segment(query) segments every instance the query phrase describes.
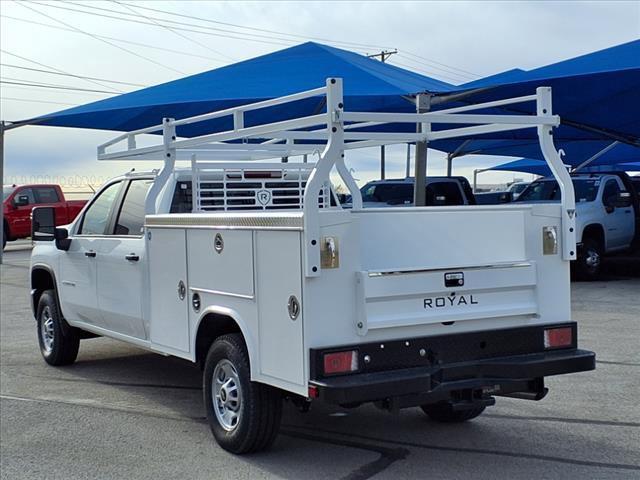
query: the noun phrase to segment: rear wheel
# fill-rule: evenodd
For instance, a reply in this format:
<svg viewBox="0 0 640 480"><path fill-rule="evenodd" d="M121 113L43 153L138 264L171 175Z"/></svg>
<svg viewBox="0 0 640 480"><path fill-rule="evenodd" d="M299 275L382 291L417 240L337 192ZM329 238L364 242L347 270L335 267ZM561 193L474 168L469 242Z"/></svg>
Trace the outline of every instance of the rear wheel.
<svg viewBox="0 0 640 480"><path fill-rule="evenodd" d="M41 295L38 303L37 316L37 327L38 337L41 353L45 361L49 364L55 366L69 365L76 360L79 348L79 337L76 331L72 328L64 328L62 318L55 294L53 290L46 290Z"/></svg>
<svg viewBox="0 0 640 480"><path fill-rule="evenodd" d="M601 272L602 262L602 248L599 242L592 238L588 238L584 240L580 255L577 257L577 272L579 277L584 280L594 280L598 278Z"/></svg>
<svg viewBox="0 0 640 480"><path fill-rule="evenodd" d="M275 388L250 380L249 358L242 338L238 333L220 336L211 346L206 359L203 377L204 402L208 421L216 441L223 449L236 454L255 452L268 449L276 438L280 424L282 412L282 398L280 392Z"/></svg>
<svg viewBox="0 0 640 480"><path fill-rule="evenodd" d="M447 402L439 402L439 403L421 406L421 409L433 420L445 423L459 423L467 421L477 417L482 414L486 407L482 406L461 410L454 410L451 404Z"/></svg>

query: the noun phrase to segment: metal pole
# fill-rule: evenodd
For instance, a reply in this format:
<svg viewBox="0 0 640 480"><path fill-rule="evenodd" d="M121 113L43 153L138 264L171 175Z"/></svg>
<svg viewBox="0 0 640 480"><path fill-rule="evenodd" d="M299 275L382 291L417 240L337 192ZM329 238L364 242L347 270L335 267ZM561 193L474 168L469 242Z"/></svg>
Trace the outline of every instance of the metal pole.
<svg viewBox="0 0 640 480"><path fill-rule="evenodd" d="M451 153L448 153L447 156L447 177L451 177L452 175L452 165L453 157Z"/></svg>
<svg viewBox="0 0 640 480"><path fill-rule="evenodd" d="M425 206L426 202L426 186L427 164L427 141L416 142L415 155L415 171L414 194L414 206ZM431 97L426 94L419 94L416 99L416 107L417 113L424 113L429 111ZM417 131L422 132L423 126L429 126L429 124L417 124Z"/></svg>
<svg viewBox="0 0 640 480"><path fill-rule="evenodd" d="M405 178L409 178L410 177L410 173L411 153L411 145L412 144L408 143L407 144L406 164Z"/></svg>
<svg viewBox="0 0 640 480"><path fill-rule="evenodd" d="M380 175L382 181L386 178L386 155L385 146L381 144L380 149ZM370 58L380 57L380 62L385 63L386 59L393 54L399 53L397 49L394 50L384 50L377 54L366 55Z"/></svg>
<svg viewBox="0 0 640 480"><path fill-rule="evenodd" d="M612 149L621 142L615 141L610 144L583 162L573 169L573 173L587 166L594 161Z"/></svg>
<svg viewBox="0 0 640 480"><path fill-rule="evenodd" d="M5 125L5 121L0 121L0 185L4 186L4 145ZM4 240L4 203L2 209L2 222L0 222L0 235ZM4 263L3 262L3 247L0 251L0 264Z"/></svg>

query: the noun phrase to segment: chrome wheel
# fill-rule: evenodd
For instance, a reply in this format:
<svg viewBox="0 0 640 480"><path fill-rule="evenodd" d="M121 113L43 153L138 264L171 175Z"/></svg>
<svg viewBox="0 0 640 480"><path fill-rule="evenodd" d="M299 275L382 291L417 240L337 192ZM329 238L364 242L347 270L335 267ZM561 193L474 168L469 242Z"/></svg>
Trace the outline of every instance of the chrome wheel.
<svg viewBox="0 0 640 480"><path fill-rule="evenodd" d="M238 374L233 364L228 359L221 359L216 366L212 379L211 391L212 395L213 408L218 421L223 428L227 431L233 431L237 426L240 419L240 412L242 397L242 392Z"/></svg>
<svg viewBox="0 0 640 480"><path fill-rule="evenodd" d="M597 250L593 249L588 249L586 253L585 254L585 262L587 266L591 268L595 268L599 267L601 260L600 255Z"/></svg>
<svg viewBox="0 0 640 480"><path fill-rule="evenodd" d="M54 328L54 321L52 317L51 311L49 306L45 306L42 311L41 315L40 324L41 324L40 331L42 342L43 347L46 353L49 354L52 352L53 348L55 335Z"/></svg>

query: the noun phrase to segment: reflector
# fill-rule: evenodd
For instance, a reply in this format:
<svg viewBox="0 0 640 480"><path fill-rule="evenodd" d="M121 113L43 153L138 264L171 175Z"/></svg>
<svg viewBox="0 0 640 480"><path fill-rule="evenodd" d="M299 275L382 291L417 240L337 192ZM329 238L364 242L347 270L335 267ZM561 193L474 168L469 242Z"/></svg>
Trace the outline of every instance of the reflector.
<svg viewBox="0 0 640 480"><path fill-rule="evenodd" d="M545 349L568 347L572 345L572 327L564 327L558 328L548 329L544 330L544 345Z"/></svg>
<svg viewBox="0 0 640 480"><path fill-rule="evenodd" d="M324 355L324 374L330 374L343 373L355 371L358 369L358 360L357 351L354 350L350 351L328 353Z"/></svg>

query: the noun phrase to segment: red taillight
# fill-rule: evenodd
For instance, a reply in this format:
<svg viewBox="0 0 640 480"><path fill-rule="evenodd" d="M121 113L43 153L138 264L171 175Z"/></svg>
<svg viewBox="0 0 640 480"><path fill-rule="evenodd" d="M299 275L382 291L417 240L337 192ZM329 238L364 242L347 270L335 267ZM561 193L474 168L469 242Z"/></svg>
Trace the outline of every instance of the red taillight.
<svg viewBox="0 0 640 480"><path fill-rule="evenodd" d="M308 397L311 398L318 398L319 396L319 392L317 387L315 386L309 386L308 389Z"/></svg>
<svg viewBox="0 0 640 480"><path fill-rule="evenodd" d="M324 354L324 374L332 374L352 372L358 370L358 356L356 350L349 351L328 353Z"/></svg>
<svg viewBox="0 0 640 480"><path fill-rule="evenodd" d="M545 329L544 332L544 345L545 349L568 347L572 345L572 327L563 327L559 328Z"/></svg>

